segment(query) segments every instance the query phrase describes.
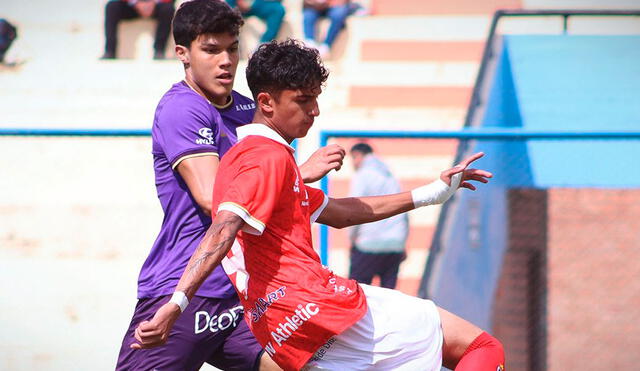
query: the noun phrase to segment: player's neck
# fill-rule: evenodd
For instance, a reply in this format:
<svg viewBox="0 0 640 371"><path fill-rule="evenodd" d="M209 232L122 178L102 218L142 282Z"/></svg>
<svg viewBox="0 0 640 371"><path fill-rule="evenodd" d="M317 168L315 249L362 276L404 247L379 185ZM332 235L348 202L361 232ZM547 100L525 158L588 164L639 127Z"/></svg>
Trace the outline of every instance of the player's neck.
<svg viewBox="0 0 640 371"><path fill-rule="evenodd" d="M208 94L202 89L187 75L184 79L185 83L194 91L209 101L209 103L213 105L217 108L225 108L229 106L232 102L232 98L231 94L226 95L223 97L219 97Z"/></svg>
<svg viewBox="0 0 640 371"><path fill-rule="evenodd" d="M276 125L271 120L262 115L257 109L253 120L254 123L262 124L268 127L274 131L280 136L289 144L291 144L294 138L289 137Z"/></svg>

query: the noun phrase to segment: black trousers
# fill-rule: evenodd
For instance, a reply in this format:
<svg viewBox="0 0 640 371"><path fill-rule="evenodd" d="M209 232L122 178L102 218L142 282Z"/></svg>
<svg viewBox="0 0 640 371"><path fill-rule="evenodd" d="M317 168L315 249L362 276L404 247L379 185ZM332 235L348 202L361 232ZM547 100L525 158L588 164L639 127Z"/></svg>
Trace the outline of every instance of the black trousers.
<svg viewBox="0 0 640 371"><path fill-rule="evenodd" d="M374 276L380 276L380 286L387 288L394 289L396 285L398 276L400 263L404 260L406 256L405 252L391 253L369 253L359 250L356 246L352 246L350 254L350 267L349 278L365 284L371 284Z"/></svg>
<svg viewBox="0 0 640 371"><path fill-rule="evenodd" d="M122 20L139 18L140 16L135 9L126 2L122 1L108 1L105 7L105 36L106 40L105 47L105 53L115 54L117 47L117 29L118 23ZM157 24L155 36L154 51L164 53L170 32L172 19L175 11L174 3L157 3L152 14L152 18L157 20Z"/></svg>

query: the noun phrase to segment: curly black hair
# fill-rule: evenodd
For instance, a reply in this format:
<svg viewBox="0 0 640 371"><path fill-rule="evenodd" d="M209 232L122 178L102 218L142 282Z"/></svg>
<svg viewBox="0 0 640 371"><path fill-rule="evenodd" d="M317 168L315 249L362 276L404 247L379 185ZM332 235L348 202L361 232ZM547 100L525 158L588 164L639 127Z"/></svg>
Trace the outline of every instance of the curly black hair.
<svg viewBox="0 0 640 371"><path fill-rule="evenodd" d="M322 86L328 78L329 72L324 66L317 50L306 47L300 42L292 39L281 42L274 41L260 45L250 58L246 71L247 82L254 98L261 92L279 95L278 93L284 90L313 89Z"/></svg>
<svg viewBox="0 0 640 371"><path fill-rule="evenodd" d="M176 45L180 45L189 48L191 44L199 35L206 34L215 34L226 33L237 36L244 22L242 17L238 11L231 8L224 1L218 0L191 0L181 4L173 19L173 36Z"/></svg>

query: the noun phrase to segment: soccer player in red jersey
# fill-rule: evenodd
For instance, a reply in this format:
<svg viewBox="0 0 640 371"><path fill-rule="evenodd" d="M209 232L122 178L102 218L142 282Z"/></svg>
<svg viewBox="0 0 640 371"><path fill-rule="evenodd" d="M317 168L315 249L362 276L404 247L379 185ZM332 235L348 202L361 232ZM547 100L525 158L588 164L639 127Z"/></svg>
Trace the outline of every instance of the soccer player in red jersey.
<svg viewBox="0 0 640 371"><path fill-rule="evenodd" d="M438 307L431 301L409 296L393 290L365 285L336 275L322 264L312 245L310 224L315 221L339 228L383 219L415 208L444 202L460 187L475 190L472 180L486 183L492 174L486 171L467 167L483 153L472 155L453 168L443 171L439 180L409 192L373 197L331 199L320 190L304 185L294 159L291 140L305 136L319 113L317 99L328 74L317 52L290 40L262 45L251 58L247 70L247 80L257 105L254 123L238 129L238 142L221 161L213 196L214 220L205 237L192 257L170 302L161 307L150 321L142 322L136 330L137 347L148 348L166 343L171 328L198 288L214 268L221 264L235 286L245 311L245 320L259 342L276 363L285 370L440 370L442 365L455 370L496 371L504 368L504 352L500 342L474 325Z"/></svg>

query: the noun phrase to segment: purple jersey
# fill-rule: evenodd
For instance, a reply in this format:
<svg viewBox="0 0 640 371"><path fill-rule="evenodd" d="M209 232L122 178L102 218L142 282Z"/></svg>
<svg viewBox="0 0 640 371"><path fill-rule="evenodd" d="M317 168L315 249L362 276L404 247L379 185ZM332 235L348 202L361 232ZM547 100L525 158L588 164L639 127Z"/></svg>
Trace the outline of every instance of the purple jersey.
<svg viewBox="0 0 640 371"><path fill-rule="evenodd" d="M237 141L236 128L244 124L250 123L253 117L255 106L252 100L232 91L232 101L228 106L216 108L182 81L174 85L161 99L156 109L152 131L152 146L157 194L164 212L164 217L160 232L140 272L138 283L138 298L150 298L169 294L173 292L191 256L202 239L211 223L211 218L205 214L190 194L186 184L177 171L177 166L182 160L195 156L208 154L222 156ZM219 265L205 281L197 293L198 296L217 298L223 298L235 295L235 291L223 269Z"/></svg>

